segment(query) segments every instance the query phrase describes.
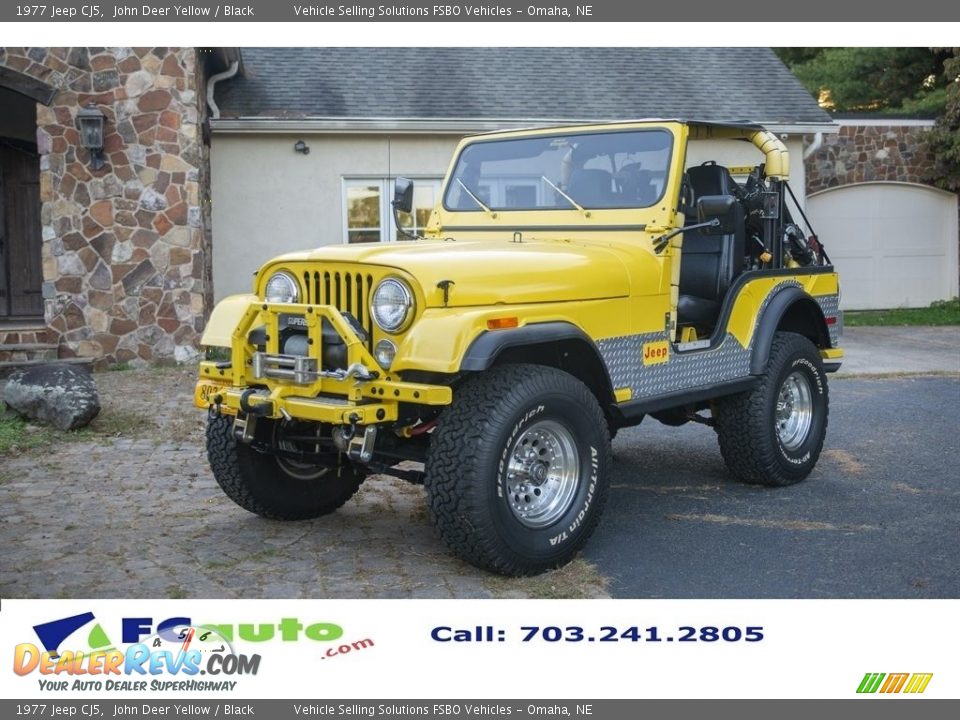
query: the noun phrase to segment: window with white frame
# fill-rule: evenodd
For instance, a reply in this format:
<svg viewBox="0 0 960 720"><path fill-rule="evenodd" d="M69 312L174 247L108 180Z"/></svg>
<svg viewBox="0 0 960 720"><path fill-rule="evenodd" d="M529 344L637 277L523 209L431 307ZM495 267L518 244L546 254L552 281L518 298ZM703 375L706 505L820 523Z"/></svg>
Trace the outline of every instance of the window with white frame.
<svg viewBox="0 0 960 720"><path fill-rule="evenodd" d="M401 240L409 240L396 226L391 205L394 182L393 178L345 178L343 182L344 216L344 243L362 243ZM414 178L413 213L400 213L400 226L410 234L419 235L423 233L431 212L440 194L441 178Z"/></svg>

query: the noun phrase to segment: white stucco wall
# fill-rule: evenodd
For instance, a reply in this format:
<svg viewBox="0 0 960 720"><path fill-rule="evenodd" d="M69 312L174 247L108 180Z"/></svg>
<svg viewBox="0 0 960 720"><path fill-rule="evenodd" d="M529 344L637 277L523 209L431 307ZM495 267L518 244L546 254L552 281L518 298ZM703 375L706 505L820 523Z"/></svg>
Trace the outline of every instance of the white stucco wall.
<svg viewBox="0 0 960 720"><path fill-rule="evenodd" d="M249 292L252 274L264 261L281 253L343 242L343 179L352 177L443 176L459 139L455 136L425 136L317 135L213 134L211 145L211 166L214 294L217 300L234 293ZM294 142L303 139L311 149L307 156L293 151Z"/></svg>
<svg viewBox="0 0 960 720"><path fill-rule="evenodd" d="M443 176L459 138L452 135L418 136L251 134L213 134L211 156L214 294L217 300L234 293L249 292L252 273L266 260L281 253L343 242L343 179L353 177L390 177L402 174L414 178ZM710 159L726 165L755 165L762 156L750 143L731 141L700 141L691 144L688 166ZM802 136L794 135L786 140L791 155L792 187L802 203L805 183L802 155ZM310 148L308 156L293 151L294 143L302 138Z"/></svg>

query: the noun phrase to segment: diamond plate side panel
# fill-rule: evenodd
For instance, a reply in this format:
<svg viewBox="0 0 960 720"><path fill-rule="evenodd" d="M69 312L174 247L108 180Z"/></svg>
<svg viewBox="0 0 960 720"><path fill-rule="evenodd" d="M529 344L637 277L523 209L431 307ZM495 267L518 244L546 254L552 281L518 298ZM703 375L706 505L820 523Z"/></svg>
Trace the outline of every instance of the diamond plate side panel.
<svg viewBox="0 0 960 720"><path fill-rule="evenodd" d="M633 390L634 397L652 397L690 388L724 382L749 375L750 350L743 348L733 336L727 335L718 347L712 350L698 351L688 354L672 353L669 362L659 365L645 366L641 364L638 369L636 385ZM642 341L647 342L653 339L662 339L662 336L648 337Z"/></svg>
<svg viewBox="0 0 960 720"><path fill-rule="evenodd" d="M667 332L658 332L604 339L598 342L601 357L606 365L614 388L630 387L634 399L655 397L685 389L721 383L747 377L750 373L752 345L744 348L734 336L728 333L719 346L710 350L694 351L688 354L671 351L670 359L667 363L645 366L642 361L642 349L646 343L668 340ZM773 287L756 314L759 319L777 291L790 286L803 289L803 285L795 280L787 280ZM823 296L820 300L836 300L836 296Z"/></svg>
<svg viewBox="0 0 960 720"><path fill-rule="evenodd" d="M728 335L716 349L686 354L671 352L670 360L666 363L645 366L642 361L642 347L647 343L666 340L666 333L651 333L641 335L617 337L600 341L598 346L611 378L614 388L630 387L634 398L656 396L688 388L722 382L743 377L749 374L750 350L743 348L733 336Z"/></svg>
<svg viewBox="0 0 960 720"><path fill-rule="evenodd" d="M825 317L829 317L833 316L838 317L838 322L832 325L828 325L831 347L838 347L842 328L839 318L839 303L840 299L839 295L825 295L823 296L815 296L814 299L818 304L823 312Z"/></svg>
<svg viewBox="0 0 960 720"><path fill-rule="evenodd" d="M637 369L641 359L642 335L624 336L598 341L598 348L608 371L613 389L626 388L634 389ZM665 335L661 335L657 338L662 340Z"/></svg>
<svg viewBox="0 0 960 720"><path fill-rule="evenodd" d="M790 287L795 287L805 292L804 286L799 282L795 280L787 280L774 286L767 295L757 313L757 320L761 317L767 306L771 302L775 295L785 288Z"/></svg>

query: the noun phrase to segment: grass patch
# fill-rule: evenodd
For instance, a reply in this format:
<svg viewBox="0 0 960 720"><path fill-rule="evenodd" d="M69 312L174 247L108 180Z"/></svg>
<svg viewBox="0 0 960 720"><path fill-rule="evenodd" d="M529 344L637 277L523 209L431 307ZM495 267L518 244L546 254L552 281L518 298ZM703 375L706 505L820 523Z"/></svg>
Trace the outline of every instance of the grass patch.
<svg viewBox="0 0 960 720"><path fill-rule="evenodd" d="M5 403L0 402L0 455L17 455L39 448L45 448L60 442L83 442L105 437L133 437L155 430L155 425L140 415L121 409L103 408L87 427L69 431L60 431L53 427L29 421L8 410Z"/></svg>
<svg viewBox="0 0 960 720"><path fill-rule="evenodd" d="M888 310L866 311L849 311L844 313L844 323L846 327L879 326L933 326L960 325L960 297L956 297L950 300L936 301L926 308L900 308Z"/></svg>
<svg viewBox="0 0 960 720"><path fill-rule="evenodd" d="M132 366L127 362L117 363L111 364L107 366L107 371L124 371L131 370Z"/></svg>
<svg viewBox="0 0 960 720"><path fill-rule="evenodd" d="M85 432L89 435L95 435L113 437L130 437L141 436L146 432L156 430L155 424L147 418L128 410L109 408L104 407L92 421L88 427L74 432L81 433Z"/></svg>
<svg viewBox="0 0 960 720"><path fill-rule="evenodd" d="M18 454L50 443L55 437L57 433L53 429L38 425L32 425L8 409L5 403L0 402L0 455Z"/></svg>
<svg viewBox="0 0 960 720"><path fill-rule="evenodd" d="M607 592L609 580L599 572L594 565L579 557L563 567L538 576L527 578L511 578L492 576L485 578L485 583L495 596L522 594L535 599L585 599L609 596Z"/></svg>

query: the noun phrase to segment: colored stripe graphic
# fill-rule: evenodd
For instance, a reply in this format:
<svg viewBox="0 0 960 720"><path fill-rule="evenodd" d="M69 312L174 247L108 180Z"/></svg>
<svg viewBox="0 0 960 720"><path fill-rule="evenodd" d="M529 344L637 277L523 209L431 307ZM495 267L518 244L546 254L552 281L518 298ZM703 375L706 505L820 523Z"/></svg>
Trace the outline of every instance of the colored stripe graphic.
<svg viewBox="0 0 960 720"><path fill-rule="evenodd" d="M882 693L887 694L907 693L914 694L923 693L933 677L933 673L893 673L889 674L879 673L866 673L860 683L856 692L862 694Z"/></svg>
<svg viewBox="0 0 960 720"><path fill-rule="evenodd" d="M881 693L899 693L909 677L909 673L890 673L880 690Z"/></svg>
<svg viewBox="0 0 960 720"><path fill-rule="evenodd" d="M885 673L866 673L856 692L859 693L874 693L876 692L885 676Z"/></svg>
<svg viewBox="0 0 960 720"><path fill-rule="evenodd" d="M933 676L933 673L914 673L903 692L905 693L923 693Z"/></svg>

